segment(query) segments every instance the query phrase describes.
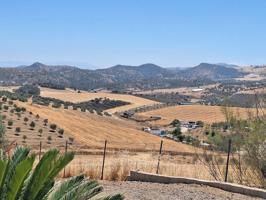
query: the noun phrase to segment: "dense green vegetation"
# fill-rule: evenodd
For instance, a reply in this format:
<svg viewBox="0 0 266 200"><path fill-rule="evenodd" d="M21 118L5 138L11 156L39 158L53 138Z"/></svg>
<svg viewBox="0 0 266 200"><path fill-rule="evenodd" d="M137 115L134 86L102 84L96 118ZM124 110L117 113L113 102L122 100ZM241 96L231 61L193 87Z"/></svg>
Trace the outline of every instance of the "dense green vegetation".
<svg viewBox="0 0 266 200"><path fill-rule="evenodd" d="M130 103L118 100L113 100L106 98L97 98L89 101L77 103L68 102L53 98L37 96L34 96L32 100L33 102L34 103L47 106L51 104L53 107L58 108L62 106L66 109L71 106L75 110L79 109L84 112L87 110L91 112L94 110L98 113L103 112L101 111L120 106L127 105Z"/></svg>
<svg viewBox="0 0 266 200"><path fill-rule="evenodd" d="M38 85L32 85L26 84L28 85L24 85L19 88L16 91L15 89L15 93L23 95L33 96L37 96L40 95L40 87L39 89Z"/></svg>

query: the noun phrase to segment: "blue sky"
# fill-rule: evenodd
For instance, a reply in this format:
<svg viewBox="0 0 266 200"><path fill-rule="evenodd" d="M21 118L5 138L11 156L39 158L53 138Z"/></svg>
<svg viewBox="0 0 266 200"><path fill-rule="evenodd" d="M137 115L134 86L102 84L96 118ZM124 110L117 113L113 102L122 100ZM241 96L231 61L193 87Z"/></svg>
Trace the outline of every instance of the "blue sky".
<svg viewBox="0 0 266 200"><path fill-rule="evenodd" d="M49 0L42 1L32 0L0 1L0 65L10 65L27 64L38 61L50 64L68 64L86 67L107 67L117 64L137 65L150 62L166 67L187 66L192 66L202 62L209 62L214 63L223 62L239 64L266 64L266 1L262 0L128 0Z"/></svg>

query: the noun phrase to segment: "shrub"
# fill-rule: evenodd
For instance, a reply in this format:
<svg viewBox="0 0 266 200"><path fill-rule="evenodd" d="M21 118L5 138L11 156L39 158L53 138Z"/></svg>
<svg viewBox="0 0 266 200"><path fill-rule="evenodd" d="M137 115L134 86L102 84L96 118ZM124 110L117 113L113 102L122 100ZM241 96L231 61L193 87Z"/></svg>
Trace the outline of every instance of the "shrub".
<svg viewBox="0 0 266 200"><path fill-rule="evenodd" d="M51 131L54 132L56 130L57 126L56 124L51 124L50 127Z"/></svg>
<svg viewBox="0 0 266 200"><path fill-rule="evenodd" d="M73 144L74 140L74 138L73 137L69 137L69 144Z"/></svg>
<svg viewBox="0 0 266 200"><path fill-rule="evenodd" d="M32 121L30 124L31 129L33 130L35 127L35 122Z"/></svg>
<svg viewBox="0 0 266 200"><path fill-rule="evenodd" d="M10 108L9 107L8 105L4 105L3 109L4 107L4 111L5 109L6 111Z"/></svg>
<svg viewBox="0 0 266 200"><path fill-rule="evenodd" d="M12 120L8 120L8 125L9 127L13 125L13 121Z"/></svg>
<svg viewBox="0 0 266 200"><path fill-rule="evenodd" d="M25 135L23 135L23 143L26 143L27 136Z"/></svg>
<svg viewBox="0 0 266 200"><path fill-rule="evenodd" d="M49 136L47 138L48 142L46 143L51 144L52 138L53 137Z"/></svg>
<svg viewBox="0 0 266 200"><path fill-rule="evenodd" d="M24 121L26 125L29 119L26 117L24 117Z"/></svg>
<svg viewBox="0 0 266 200"><path fill-rule="evenodd" d="M49 119L44 119L43 123L44 121L44 126L47 126L48 120Z"/></svg>
<svg viewBox="0 0 266 200"><path fill-rule="evenodd" d="M38 136L41 137L43 132L43 129L39 129L38 132L39 133Z"/></svg>
<svg viewBox="0 0 266 200"><path fill-rule="evenodd" d="M64 129L59 129L58 133L61 135L65 134L64 133Z"/></svg>
<svg viewBox="0 0 266 200"><path fill-rule="evenodd" d="M14 135L19 135L20 131L21 133L21 128L20 127L16 127L15 132L17 133Z"/></svg>

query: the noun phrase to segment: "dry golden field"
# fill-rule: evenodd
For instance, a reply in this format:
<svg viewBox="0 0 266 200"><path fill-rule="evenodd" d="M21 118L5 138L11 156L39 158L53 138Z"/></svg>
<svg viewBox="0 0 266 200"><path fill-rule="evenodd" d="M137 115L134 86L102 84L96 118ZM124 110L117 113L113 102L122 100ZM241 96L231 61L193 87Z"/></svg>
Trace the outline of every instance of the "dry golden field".
<svg viewBox="0 0 266 200"><path fill-rule="evenodd" d="M176 106L168 107L156 110L146 112L138 114L141 117L160 116L162 117L162 119L154 122L152 122L158 125L166 125L173 121L174 119L178 119L184 121L196 121L200 120L208 123L219 122L224 121L225 119L224 114L223 114L220 106L216 106L196 105L182 105L180 106ZM250 110L251 109L239 108L235 107L229 109L232 110L232 111L242 117L247 117Z"/></svg>
<svg viewBox="0 0 266 200"><path fill-rule="evenodd" d="M210 85L205 85L200 87L201 90L202 88L202 91L193 92L192 90L198 88L192 87L182 87L176 88L162 89L146 90L148 91L135 92L138 94L146 94L163 93L178 93L182 95L186 95L191 96L195 98L200 98L200 97L206 89L209 89L214 87L218 85L219 84L212 84Z"/></svg>
<svg viewBox="0 0 266 200"><path fill-rule="evenodd" d="M6 132L6 136L10 143L21 145L29 146L34 149L39 149L40 142L42 142L42 148L45 149L53 148L58 147L56 148L64 147L66 142L72 136L65 132L61 135L57 132L61 127L57 126L56 130L52 131L49 126L54 122L48 122L45 126L44 118L38 117L37 118L35 114L30 114L30 111L20 112L18 116L15 112L13 113L9 112L14 109L12 105L9 105L9 110L0 110L0 115L4 117L2 123L4 124ZM73 144L69 145L70 148L75 145L75 146L79 146L78 142L74 142ZM34 121L34 127L29 126ZM26 117L29 121L23 121ZM11 125L7 122L12 121ZM15 130L19 127L19 131ZM48 141L48 136L50 138ZM41 128L41 133L40 131Z"/></svg>
<svg viewBox="0 0 266 200"><path fill-rule="evenodd" d="M128 174L130 170L139 170L152 173L156 173L157 166L158 162L158 152L140 153L136 153L121 151L115 153L106 155L104 174L104 179L111 180L124 180ZM165 175L198 178L209 180L213 179L210 174L206 167L199 162L194 160L194 156L184 156L162 155L161 157L159 173ZM76 155L75 158L66 169L66 174L69 176L78 175L76 174L84 173L88 176L94 178L99 179L101 175L102 159L103 159L102 155Z"/></svg>
<svg viewBox="0 0 266 200"><path fill-rule="evenodd" d="M76 141L87 146L87 148L94 149L102 149L104 140L108 140L108 147L111 149L117 149L115 150L123 149L144 151L151 150L158 150L160 143L160 138L145 132L141 131L139 126L133 122L115 118L111 117L98 116L94 114L71 110L59 109L37 105L33 105L17 102L18 105L26 107L28 111L32 111L35 115L38 114L43 118L47 118L54 123L55 123L66 131L66 132L74 137ZM164 142L164 149L168 151L172 151L188 153L194 153L194 148L188 145L187 145L169 140L165 139Z"/></svg>
<svg viewBox="0 0 266 200"><path fill-rule="evenodd" d="M6 91L13 92L13 90L15 90L19 88L19 86L0 86L0 92L1 90Z"/></svg>
<svg viewBox="0 0 266 200"><path fill-rule="evenodd" d="M122 106L107 110L109 111L107 112L111 112L111 113L123 111L137 107L145 105L151 105L159 102L157 102L150 100L130 95L122 94L117 94L105 92L97 92L97 93L82 91L79 93L76 91L68 89L66 90L58 90L45 88L41 88L41 96L46 97L50 97L63 100L66 101L75 102L79 102L91 100L97 98L109 98L109 99L125 101L131 103L128 105Z"/></svg>

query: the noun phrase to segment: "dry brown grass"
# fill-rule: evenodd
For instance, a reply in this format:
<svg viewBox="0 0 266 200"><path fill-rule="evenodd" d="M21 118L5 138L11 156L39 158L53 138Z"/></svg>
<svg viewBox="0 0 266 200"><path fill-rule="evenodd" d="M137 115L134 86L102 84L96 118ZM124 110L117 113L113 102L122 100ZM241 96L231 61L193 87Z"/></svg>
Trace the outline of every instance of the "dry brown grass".
<svg viewBox="0 0 266 200"><path fill-rule="evenodd" d="M107 180L117 181L118 180L125 180L129 174L130 170L138 170L147 172L155 174L158 160L158 153L138 153L133 155L125 152L121 152L106 156L106 160L104 172L104 179ZM206 167L200 163L194 160L192 156L180 156L162 155L161 159L160 166L159 174L173 176L179 176L184 177L197 178L209 180L213 180ZM87 176L93 179L100 179L101 175L102 159L102 155L77 155L75 158L66 169L66 175L73 176L78 174L83 173ZM61 178L63 176L63 172L60 175Z"/></svg>
<svg viewBox="0 0 266 200"><path fill-rule="evenodd" d="M197 92L193 92L192 90L196 88L194 87L185 87L162 89L146 90L148 91L135 92L138 94L146 94L163 93L178 93L182 95L186 95L191 96L195 98L200 98L203 93L206 89L209 89L214 87L218 85L219 84L213 84L209 85L201 86L200 88L204 90Z"/></svg>
<svg viewBox="0 0 266 200"><path fill-rule="evenodd" d="M136 123L130 121L126 121L121 119L117 119L112 117L107 117L99 116L94 114L81 112L72 110L58 109L43 106L26 104L24 103L18 102L16 103L27 108L27 110L31 111L35 114L39 114L42 118L47 118L54 123L55 123L62 128L68 133L74 137L77 142L87 145L88 148L93 149L102 149L104 142L104 140L108 140L108 145L107 143L109 149L124 149L145 151L150 150L158 150L159 148L161 138L142 131L140 129ZM179 143L166 139L164 142L164 150L171 151L181 152L185 152L189 153L194 152L194 148L190 146L185 144Z"/></svg>
<svg viewBox="0 0 266 200"><path fill-rule="evenodd" d="M216 106L194 105L182 105L180 106L176 106L168 107L156 110L146 112L138 114L141 117L160 116L162 117L162 119L155 122L154 123L158 125L166 125L168 124L175 119L177 119L185 121L196 121L200 120L208 123L219 122L224 121L225 119L224 115L221 110L221 106ZM233 107L228 109L232 110L235 113L244 118L248 117L248 113L249 111L254 112L256 111L254 109L250 109Z"/></svg>
<svg viewBox="0 0 266 200"><path fill-rule="evenodd" d="M112 113L126 110L145 105L151 105L159 102L157 102L150 100L130 95L122 94L117 94L105 92L97 92L97 93L82 91L79 93L75 91L69 89L65 90L58 90L45 88L41 88L41 96L46 97L50 97L63 100L66 101L75 102L79 102L91 100L97 98L109 98L109 99L125 101L130 103L130 105L128 105L122 106L107 110Z"/></svg>
<svg viewBox="0 0 266 200"><path fill-rule="evenodd" d="M44 118L40 117L41 118L36 118L36 114L31 114L27 111L25 112L21 112L19 117L16 113L11 113L10 110L15 108L9 104L9 111L1 110L0 111L0 115L5 116L3 122L6 128L6 136L9 141L15 143L19 145L29 146L34 149L39 149L40 142L42 142L42 146L43 150L48 149L52 147L63 147L67 139L68 141L69 136L66 131L62 136L59 137L58 131L59 126L55 132L51 132L49 126L51 124L50 122L45 126L43 122ZM35 127L31 129L30 125L31 121L35 123ZM8 126L8 122L10 119L13 123L13 126ZM47 138L50 137L52 139L49 145ZM28 122L24 122L24 117L28 118ZM20 132L16 132L16 127L20 128ZM24 134L26 136L25 143L23 138ZM39 133L39 129L42 129L42 134Z"/></svg>

